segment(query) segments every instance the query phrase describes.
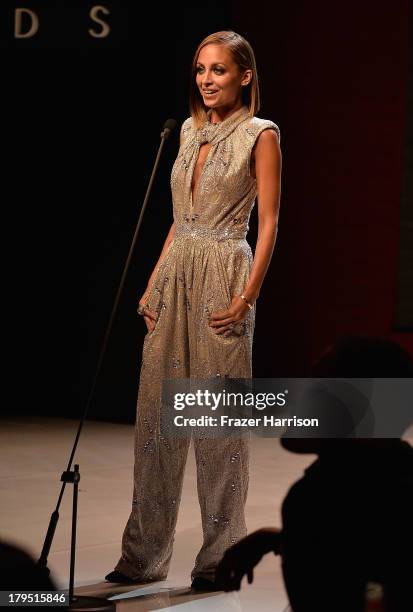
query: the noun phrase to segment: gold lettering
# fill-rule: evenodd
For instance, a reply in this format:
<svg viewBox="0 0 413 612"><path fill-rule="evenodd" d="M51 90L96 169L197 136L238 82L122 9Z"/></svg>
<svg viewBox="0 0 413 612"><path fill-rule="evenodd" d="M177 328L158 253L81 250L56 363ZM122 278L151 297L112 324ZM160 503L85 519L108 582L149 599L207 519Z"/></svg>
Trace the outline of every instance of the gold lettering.
<svg viewBox="0 0 413 612"><path fill-rule="evenodd" d="M30 38L34 36L37 32L39 28L39 21L38 17L36 13L30 9L24 8L15 8L15 25L14 38ZM29 16L31 21L31 25L30 29L26 32L22 32L22 14L25 13Z"/></svg>
<svg viewBox="0 0 413 612"><path fill-rule="evenodd" d="M104 21L97 16L98 12L101 11L106 15L110 15L110 11L105 7L100 5L97 5L91 8L90 15L91 19L97 23L102 26L101 32L97 32L91 28L88 29L89 33L92 37L99 38L104 38L108 36L110 32L110 26Z"/></svg>

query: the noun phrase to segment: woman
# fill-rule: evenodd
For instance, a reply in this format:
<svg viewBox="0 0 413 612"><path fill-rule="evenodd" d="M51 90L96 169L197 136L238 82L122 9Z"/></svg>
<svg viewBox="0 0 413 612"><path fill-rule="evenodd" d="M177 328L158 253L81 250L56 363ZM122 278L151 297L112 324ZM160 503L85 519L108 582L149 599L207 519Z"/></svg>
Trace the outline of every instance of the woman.
<svg viewBox="0 0 413 612"><path fill-rule="evenodd" d="M210 35L200 43L193 60L190 99L190 116L182 124L179 151L171 173L174 219L158 261L139 304L138 312L143 315L148 330L144 342L138 400L135 447L134 490L131 513L123 535L121 560L106 579L112 582L147 582L166 578L170 562L189 439L163 437L159 432L160 404L163 378L252 378L251 360L256 301L272 255L277 232L280 191L281 157L278 127L273 122L254 117L259 108L258 78L253 50L244 38L232 31L222 31ZM192 588L216 590L215 569L226 549L246 535L244 512L248 483L248 440L227 437L216 439L194 438L199 503L201 508L204 541L192 572ZM258 193L259 232L254 259L249 245L245 240L250 214Z"/></svg>

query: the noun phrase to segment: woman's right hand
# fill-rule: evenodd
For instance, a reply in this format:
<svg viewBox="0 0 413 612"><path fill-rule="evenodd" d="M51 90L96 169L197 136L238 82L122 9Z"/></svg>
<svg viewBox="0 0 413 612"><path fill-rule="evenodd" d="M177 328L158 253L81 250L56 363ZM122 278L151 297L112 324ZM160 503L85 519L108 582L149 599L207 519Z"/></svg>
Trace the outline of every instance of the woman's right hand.
<svg viewBox="0 0 413 612"><path fill-rule="evenodd" d="M154 329L156 325L157 319L157 313L147 308L145 308L144 313L144 318L148 331L148 332L152 332Z"/></svg>
<svg viewBox="0 0 413 612"><path fill-rule="evenodd" d="M147 301L148 292L146 291L139 301L139 306L144 307L143 316L145 322L147 327L148 332L152 332L155 327L156 323L158 317L156 312L150 309L145 305Z"/></svg>

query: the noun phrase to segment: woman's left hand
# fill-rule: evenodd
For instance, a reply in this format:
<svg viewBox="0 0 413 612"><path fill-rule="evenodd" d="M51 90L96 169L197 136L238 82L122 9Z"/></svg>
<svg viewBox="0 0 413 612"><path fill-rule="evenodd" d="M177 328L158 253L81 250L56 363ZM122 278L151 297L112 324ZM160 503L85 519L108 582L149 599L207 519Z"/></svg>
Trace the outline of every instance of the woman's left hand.
<svg viewBox="0 0 413 612"><path fill-rule="evenodd" d="M209 324L217 334L221 334L232 329L234 326L245 318L247 313L250 309L244 300L239 296L233 296L229 309L214 312L211 315Z"/></svg>

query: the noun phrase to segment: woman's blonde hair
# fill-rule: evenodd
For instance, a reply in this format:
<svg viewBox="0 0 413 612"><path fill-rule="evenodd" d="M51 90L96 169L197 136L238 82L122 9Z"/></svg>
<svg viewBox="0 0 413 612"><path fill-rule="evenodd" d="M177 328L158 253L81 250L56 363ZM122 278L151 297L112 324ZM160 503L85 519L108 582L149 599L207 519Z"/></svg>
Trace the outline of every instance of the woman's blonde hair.
<svg viewBox="0 0 413 612"><path fill-rule="evenodd" d="M205 121L207 117L207 112L196 83L197 63L199 54L202 48L208 44L219 44L223 45L227 48L236 64L237 64L241 73L248 69L252 70L252 77L248 85L242 87L242 103L248 107L250 117L252 117L259 111L260 105L260 100L258 76L253 49L247 40L235 32L230 30L225 30L213 33L204 38L197 48L192 61L189 100L189 109L195 129L199 128Z"/></svg>

